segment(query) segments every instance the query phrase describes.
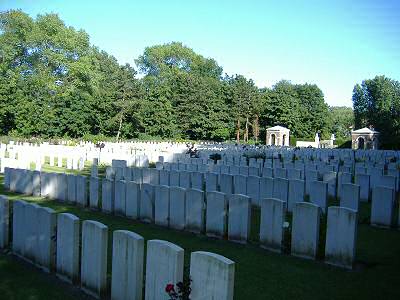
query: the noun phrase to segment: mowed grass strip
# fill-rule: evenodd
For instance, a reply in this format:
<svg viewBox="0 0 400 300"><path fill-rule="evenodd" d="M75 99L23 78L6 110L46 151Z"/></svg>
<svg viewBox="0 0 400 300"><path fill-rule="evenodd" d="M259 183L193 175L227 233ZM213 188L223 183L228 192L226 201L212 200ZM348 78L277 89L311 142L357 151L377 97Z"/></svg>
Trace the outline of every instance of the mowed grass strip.
<svg viewBox="0 0 400 300"><path fill-rule="evenodd" d="M119 229L131 230L143 236L145 240L154 239L164 239L185 248L185 265L188 267L191 252L200 250L217 253L227 257L236 262L235 282L235 299L377 299L400 299L400 290L398 286L400 279L400 230L375 228L368 225L369 204L363 204L358 230L357 253L357 261L355 270L349 271L326 265L321 260L313 261L292 257L287 254L276 254L260 248L258 244L258 238L259 210L254 210L250 243L246 245L237 244L224 240L211 239L203 235L198 235L164 228L151 224L146 224L123 217L108 215L95 211L41 198L20 195L4 192L2 183L4 177L0 177L0 193L8 195L11 200L21 199L52 208L58 212L70 212L80 217L82 221L87 219L96 220L103 223L109 227L109 261L108 276L111 276L111 248L112 232ZM31 290L33 294L40 294L41 289L46 289L49 294L53 288L55 293L61 293L60 287L48 285L46 280L40 284L28 279L37 275L40 279L39 270L16 275L0 272L0 280L5 279L18 282L21 289L25 288ZM323 255L324 237L322 233L319 257ZM15 298L8 299L20 299L20 291L15 289ZM325 220L321 221L321 231L325 232ZM6 287L0 284L0 296ZM56 298L63 299L71 299L64 295ZM63 171L58 168L52 168L52 171ZM285 236L290 239L290 232ZM87 176L87 168L83 171ZM330 200L333 205L336 200ZM43 169L49 171L47 167ZM75 294L74 299L78 299Z"/></svg>

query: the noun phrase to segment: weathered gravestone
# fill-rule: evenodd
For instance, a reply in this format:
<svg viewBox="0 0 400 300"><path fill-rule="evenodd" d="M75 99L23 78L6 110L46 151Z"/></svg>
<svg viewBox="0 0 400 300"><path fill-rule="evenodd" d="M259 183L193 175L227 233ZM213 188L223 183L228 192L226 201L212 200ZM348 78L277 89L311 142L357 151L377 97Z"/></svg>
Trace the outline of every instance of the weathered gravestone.
<svg viewBox="0 0 400 300"><path fill-rule="evenodd" d="M346 184L342 184L340 199L340 206L343 207L349 208L354 210L357 211L359 210L360 194L360 186L354 184L348 183Z"/></svg>
<svg viewBox="0 0 400 300"><path fill-rule="evenodd" d="M201 251L191 252L190 269L190 276L192 280L192 287L191 299L194 300L208 299L229 300L233 300L234 290L234 281L235 263L229 259L217 254Z"/></svg>
<svg viewBox="0 0 400 300"><path fill-rule="evenodd" d="M249 237L250 232L251 218L251 201L250 197L243 195L238 194L234 194L229 197L228 220L228 238L233 241L242 243L246 243Z"/></svg>
<svg viewBox="0 0 400 300"><path fill-rule="evenodd" d="M261 199L261 210L260 233L260 240L261 246L267 249L277 252L281 252L284 232L283 226L285 219L286 203L278 199L269 198L265 199Z"/></svg>
<svg viewBox="0 0 400 300"><path fill-rule="evenodd" d="M219 237L223 237L226 233L227 201L225 193L215 192L208 192L206 196L207 196L206 215L206 233L208 236Z"/></svg>
<svg viewBox="0 0 400 300"><path fill-rule="evenodd" d="M9 202L6 196L2 195L0 195L0 249L6 248L8 246L9 238Z"/></svg>
<svg viewBox="0 0 400 300"><path fill-rule="evenodd" d="M99 178L95 177L90 177L89 188L89 204L90 208L94 209L98 209L99 207Z"/></svg>
<svg viewBox="0 0 400 300"><path fill-rule="evenodd" d="M168 227L169 225L169 221L170 199L170 188L167 186L161 185L155 187L155 224L162 226Z"/></svg>
<svg viewBox="0 0 400 300"><path fill-rule="evenodd" d="M354 263L356 246L357 230L357 212L352 209L341 207L336 207L332 206L328 208L327 229L325 252L325 262L329 264L335 265L351 269Z"/></svg>
<svg viewBox="0 0 400 300"><path fill-rule="evenodd" d="M95 221L88 220L83 221L82 230L81 268L81 286L82 290L98 299L104 297L107 291L107 265L108 227L101 223Z"/></svg>
<svg viewBox="0 0 400 300"><path fill-rule="evenodd" d="M88 205L87 186L87 177L85 176L78 175L76 178L76 190L77 204L83 207L87 207Z"/></svg>
<svg viewBox="0 0 400 300"><path fill-rule="evenodd" d="M144 238L136 233L124 230L118 230L113 232L112 270L111 287L111 299L116 300L142 300L143 282L143 271L144 249Z"/></svg>
<svg viewBox="0 0 400 300"><path fill-rule="evenodd" d="M183 230L185 227L186 215L185 217L186 209L186 191L184 188L176 187L170 187L170 199L169 222L169 226L174 229Z"/></svg>
<svg viewBox="0 0 400 300"><path fill-rule="evenodd" d="M174 283L174 284L183 280L184 250L180 247L167 241L157 240L149 240L147 244L146 271L145 288L145 300L150 300L167 299L168 297L165 291L166 284Z"/></svg>
<svg viewBox="0 0 400 300"><path fill-rule="evenodd" d="M370 176L365 174L356 174L355 177L355 184L360 186L360 201L364 202L368 202L370 193Z"/></svg>
<svg viewBox="0 0 400 300"><path fill-rule="evenodd" d="M293 216L291 248L291 254L295 256L312 259L315 259L317 254L319 237L320 215L321 208L317 205L311 203L303 202L301 203L295 203L293 210Z"/></svg>
<svg viewBox="0 0 400 300"><path fill-rule="evenodd" d="M145 222L152 223L154 220L154 186L150 184L144 183L141 186L140 207L140 219Z"/></svg>
<svg viewBox="0 0 400 300"><path fill-rule="evenodd" d="M137 219L140 217L140 207L141 187L139 183L132 181L127 181L126 184L126 216L130 218Z"/></svg>
<svg viewBox="0 0 400 300"><path fill-rule="evenodd" d="M61 279L71 283L77 283L79 276L79 238L79 218L74 215L67 213L60 213L57 217L57 247L56 268L57 276Z"/></svg>
<svg viewBox="0 0 400 300"><path fill-rule="evenodd" d="M395 201L394 190L390 188L381 186L376 186L373 190L372 194L371 217L371 225L381 226L386 227L391 227L394 223Z"/></svg>
<svg viewBox="0 0 400 300"><path fill-rule="evenodd" d="M112 213L114 209L114 183L112 180L108 179L103 179L102 184L102 211L108 213Z"/></svg>
<svg viewBox="0 0 400 300"><path fill-rule="evenodd" d="M115 192L114 199L114 213L117 215L125 215L126 207L126 182L123 180L117 180L119 181L115 181L115 187L114 194Z"/></svg>
<svg viewBox="0 0 400 300"><path fill-rule="evenodd" d="M281 178L277 177L279 178L274 178L273 191L272 197L276 199L279 199L286 202L287 204L288 198L289 186L289 182L287 179Z"/></svg>
<svg viewBox="0 0 400 300"><path fill-rule="evenodd" d="M294 204L298 202L302 202L304 201L305 193L305 183L303 180L291 179L293 180L289 180L289 190L288 194L287 211L292 212Z"/></svg>
<svg viewBox="0 0 400 300"><path fill-rule="evenodd" d="M196 189L186 189L186 208L185 219L186 217L185 225L185 229L192 232L199 233L204 230L205 218L205 213L204 192Z"/></svg>
<svg viewBox="0 0 400 300"><path fill-rule="evenodd" d="M326 182L316 181L312 181L310 184L310 194L309 196L310 202L317 205L322 209L323 213L326 213L327 206L328 186Z"/></svg>

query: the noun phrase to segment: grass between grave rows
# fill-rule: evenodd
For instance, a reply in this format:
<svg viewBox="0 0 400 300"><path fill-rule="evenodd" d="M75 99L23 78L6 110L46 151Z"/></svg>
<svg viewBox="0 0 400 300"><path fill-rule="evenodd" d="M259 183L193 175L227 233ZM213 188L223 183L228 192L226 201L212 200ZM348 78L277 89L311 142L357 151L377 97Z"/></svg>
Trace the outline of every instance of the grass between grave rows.
<svg viewBox="0 0 400 300"><path fill-rule="evenodd" d="M235 261L235 299L376 299L400 299L400 290L398 286L400 279L400 230L375 228L368 225L370 204L363 204L359 219L357 249L357 260L355 270L349 271L326 265L320 260L314 261L297 258L284 254L276 254L260 248L258 244L259 210L253 210L252 229L249 245L242 245L223 240L218 240L199 235L164 228L151 224L145 224L123 217L119 217L41 198L20 195L4 192L2 183L4 177L0 177L0 194L7 194L11 200L21 199L51 208L58 212L70 212L84 220L88 219L100 221L109 227L108 270L109 280L111 275L112 231L120 229L130 230L143 236L145 240L154 239L164 239L185 248L185 267L189 266L190 252L202 250L220 254ZM34 268L20 262L8 255L0 255L0 298L7 295L4 299L85 299L85 296L68 286ZM323 258L326 220L324 218L321 222L321 239L318 257ZM65 171L56 167L45 167L43 171ZM285 250L290 249L289 232L286 236ZM82 172L87 175L88 168ZM332 205L336 202L331 200Z"/></svg>

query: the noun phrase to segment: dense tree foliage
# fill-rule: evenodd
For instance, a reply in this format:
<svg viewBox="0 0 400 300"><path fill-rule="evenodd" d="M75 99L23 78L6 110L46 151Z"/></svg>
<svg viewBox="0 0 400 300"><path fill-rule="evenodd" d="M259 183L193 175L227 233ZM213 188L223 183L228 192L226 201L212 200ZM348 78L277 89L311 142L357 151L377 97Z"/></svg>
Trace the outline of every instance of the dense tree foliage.
<svg viewBox="0 0 400 300"><path fill-rule="evenodd" d="M376 76L374 79L364 80L361 85L357 84L354 88L353 93L353 101L355 121L355 125L356 129L364 127L374 126L375 129L380 132L380 143L385 148L400 148L400 82L394 80L383 76Z"/></svg>
<svg viewBox="0 0 400 300"><path fill-rule="evenodd" d="M299 138L307 138L315 136L315 132L320 132L324 137L328 137L330 132L329 113L327 104L324 101L324 97L322 91L315 85L306 84L300 85L294 85L284 80L279 82L270 90L264 90L264 96L265 102L263 115L265 116L266 125L283 125L288 127L293 135Z"/></svg>
<svg viewBox="0 0 400 300"><path fill-rule="evenodd" d="M331 130L333 134L335 134L336 138L343 140L351 138L351 130L354 126L354 116L353 109L349 107L330 107L329 109L331 118L330 123L331 121Z"/></svg>
<svg viewBox="0 0 400 300"><path fill-rule="evenodd" d="M101 135L119 138L138 138L149 137L247 141L264 139L266 127L277 125L287 126L291 131L291 135L300 138L312 138L317 131L328 137L333 132L344 136L349 123L346 109L346 118L342 121L340 110L329 110L321 90L314 84L294 84L283 80L270 89L259 90L252 80L240 75L227 76L214 59L203 57L180 43L175 42L147 47L135 62L141 75L138 79L136 70L129 65L119 65L114 57L90 44L89 37L84 31L68 27L54 14L39 15L35 20L21 11L9 11L0 13L0 134L7 135L52 137L81 137L87 135ZM359 92L364 96L362 87Z"/></svg>
<svg viewBox="0 0 400 300"><path fill-rule="evenodd" d="M21 11L11 11L0 14L0 49L1 53L0 72L0 81L1 111L0 129L3 134L16 134L24 136L34 135L47 137L58 136L80 137L86 134L112 134L119 129L120 123L114 121L128 119L129 112L135 99L139 99L139 84L135 77L135 71L129 66L120 66L114 58L90 45L88 35L84 32L68 27L54 14L40 15L34 20ZM133 131L128 125L124 132L128 137Z"/></svg>

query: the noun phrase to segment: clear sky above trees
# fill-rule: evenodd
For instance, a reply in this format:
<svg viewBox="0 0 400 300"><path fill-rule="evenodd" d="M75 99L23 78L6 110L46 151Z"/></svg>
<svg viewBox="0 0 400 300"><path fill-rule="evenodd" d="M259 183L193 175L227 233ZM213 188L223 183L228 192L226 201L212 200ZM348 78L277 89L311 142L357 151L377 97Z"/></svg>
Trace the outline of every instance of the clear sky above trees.
<svg viewBox="0 0 400 300"><path fill-rule="evenodd" d="M92 43L116 57L121 65L128 62L134 65L134 60L144 52L145 47L175 41L181 41L202 56L214 58L227 74L241 74L254 81L258 87L270 87L282 79L287 79L295 83L304 83L317 84L321 89L329 105L342 105L351 106L352 91L355 83L379 75L383 75L400 80L400 1L372 1L368 0L336 1L261 1L207 1L117 1L68 1L38 0L34 1L2 0L0 4L0 10L21 8L33 17L48 12L57 12L65 23L78 29L82 28L90 35Z"/></svg>

